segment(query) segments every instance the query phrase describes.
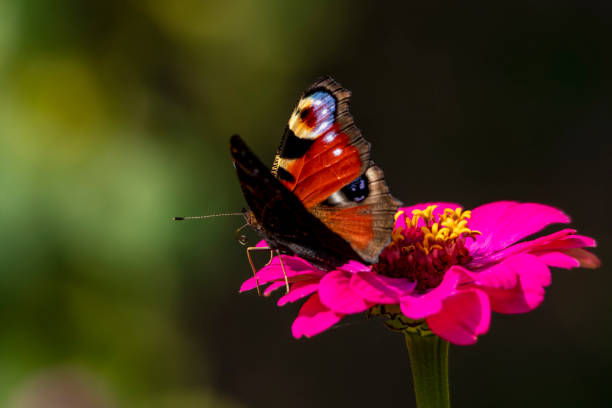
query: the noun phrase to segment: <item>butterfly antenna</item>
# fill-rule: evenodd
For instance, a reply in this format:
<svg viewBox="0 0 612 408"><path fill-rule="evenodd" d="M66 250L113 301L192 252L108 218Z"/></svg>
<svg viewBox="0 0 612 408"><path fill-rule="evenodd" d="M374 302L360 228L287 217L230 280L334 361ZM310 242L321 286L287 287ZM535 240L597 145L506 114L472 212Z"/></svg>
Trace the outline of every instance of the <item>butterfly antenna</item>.
<svg viewBox="0 0 612 408"><path fill-rule="evenodd" d="M205 219L214 217L227 216L244 216L244 212L240 212L238 213L225 213L208 215L200 216L196 216L176 217L172 217L172 220L177 221L188 220Z"/></svg>

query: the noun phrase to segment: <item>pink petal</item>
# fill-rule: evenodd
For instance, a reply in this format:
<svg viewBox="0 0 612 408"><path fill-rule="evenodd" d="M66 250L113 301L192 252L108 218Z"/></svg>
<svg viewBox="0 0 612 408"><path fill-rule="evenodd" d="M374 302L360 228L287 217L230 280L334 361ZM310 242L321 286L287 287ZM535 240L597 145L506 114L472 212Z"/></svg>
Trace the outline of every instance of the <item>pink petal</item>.
<svg viewBox="0 0 612 408"><path fill-rule="evenodd" d="M567 269L571 269L580 266L580 262L574 258L564 253L560 252L545 252L540 254L534 254L544 263L549 266Z"/></svg>
<svg viewBox="0 0 612 408"><path fill-rule="evenodd" d="M445 274L442 282L434 289L422 295L413 294L404 296L400 299L400 305L402 313L407 317L413 319L421 319L437 313L442 309L443 301L454 292L462 275L462 270L452 266Z"/></svg>
<svg viewBox="0 0 612 408"><path fill-rule="evenodd" d="M260 240L256 245L256 247L260 248L264 247L268 247L268 243L264 240Z"/></svg>
<svg viewBox="0 0 612 408"><path fill-rule="evenodd" d="M349 314L362 312L373 306L373 303L367 301L357 293L351 289L350 282L352 273L343 271L331 271L322 278L319 285L319 294L321 302L330 309L338 313Z"/></svg>
<svg viewBox="0 0 612 408"><path fill-rule="evenodd" d="M370 267L353 260L351 260L337 269L349 272L354 273L362 271L367 271L371 268Z"/></svg>
<svg viewBox="0 0 612 408"><path fill-rule="evenodd" d="M542 260L532 254L518 254L507 259L500 263L480 272L464 272L474 279L472 283L489 295L492 309L497 312L510 314L517 313L522 313L532 310L542 302L545 293L544 288L550 284L551 280L550 270Z"/></svg>
<svg viewBox="0 0 612 408"><path fill-rule="evenodd" d="M575 248L592 247L596 246L595 240L589 237L578 235L574 235L575 230L568 229L560 232L571 232L564 236L559 236L555 233L542 237L532 241L522 242L507 249L512 251L512 253L523 252L527 250L530 252L536 252L563 250Z"/></svg>
<svg viewBox="0 0 612 408"><path fill-rule="evenodd" d="M469 265L470 270L476 270L485 268L513 255L521 253L531 253L539 257L552 252L556 253L560 252L565 253L570 249L596 245L595 240L591 238L580 235L575 235L576 230L568 228L530 241L520 242L500 251L484 256L476 257ZM573 263L574 265L570 267L571 260L560 264L548 264L551 266L558 266L563 268L578 267L579 263ZM596 260L595 265L600 261ZM594 255L590 256L597 259Z"/></svg>
<svg viewBox="0 0 612 408"><path fill-rule="evenodd" d="M592 238L580 235L572 235L559 243L565 248L572 247L576 248L579 247L596 247L596 241Z"/></svg>
<svg viewBox="0 0 612 408"><path fill-rule="evenodd" d="M299 338L303 336L311 337L324 331L332 326L342 319L343 315L334 312L325 307L320 301L318 294L315 293L306 301L300 310L297 317L292 326L292 333L295 338Z"/></svg>
<svg viewBox="0 0 612 408"><path fill-rule="evenodd" d="M364 299L370 302L378 304L394 304L399 303L400 298L413 292L417 282L410 282L409 280L401 278L391 278L372 272L360 272L355 274L351 278L350 285L351 289Z"/></svg>
<svg viewBox="0 0 612 408"><path fill-rule="evenodd" d="M271 284L264 290L263 295L267 297L271 295L273 292L280 288L285 286L286 285L284 280L280 281L278 281Z"/></svg>
<svg viewBox="0 0 612 408"><path fill-rule="evenodd" d="M470 289L457 292L453 295L445 299L442 310L438 313L427 318L426 320L429 327L434 333L452 343L460 345L467 345L475 343L478 336L487 332L489 327L491 312L488 296L483 291L476 289Z"/></svg>
<svg viewBox="0 0 612 408"><path fill-rule="evenodd" d="M559 246L559 242L566 241L572 234L576 232L574 229L564 229L533 240L518 243L510 246L502 250L483 256L477 256L469 265L471 270L487 267L509 257L514 254L531 252Z"/></svg>
<svg viewBox="0 0 612 408"><path fill-rule="evenodd" d="M572 257L578 261L581 267L592 269L598 268L602 264L598 257L588 251L581 248L571 248L563 252Z"/></svg>
<svg viewBox="0 0 612 408"><path fill-rule="evenodd" d="M520 282L519 276L517 272L507 264L504 263L500 263L478 272L473 272L461 267L456 267L457 269L461 268L464 275L461 280L461 285L478 285L478 287L494 288L498 289L509 290L514 289Z"/></svg>
<svg viewBox="0 0 612 408"><path fill-rule="evenodd" d="M309 280L307 281L302 281L294 283L291 287L290 291L279 299L277 303L278 306L283 306L288 303L292 303L305 297L317 291L319 284L319 280Z"/></svg>
<svg viewBox="0 0 612 408"><path fill-rule="evenodd" d="M254 277L252 277L248 279L240 286L239 293L243 293L243 292L251 290L257 287L257 283ZM261 282L260 285L261 287Z"/></svg>
<svg viewBox="0 0 612 408"><path fill-rule="evenodd" d="M554 223L568 223L571 219L561 211L552 207L535 203L522 203L507 201L501 201L483 205L474 209L468 224L470 229L480 231L482 235L477 236L475 240L468 240L467 245L472 256L476 258L485 256L505 248L525 237L535 233L547 226Z"/></svg>
<svg viewBox="0 0 612 408"><path fill-rule="evenodd" d="M298 280L323 276L325 272L321 271L300 258L286 255L282 255L283 263L284 264L288 279L290 282ZM278 256L273 259L271 263L261 268L257 273L257 278L261 287L267 283L279 280L285 280ZM242 284L239 292L242 292L256 288L256 284L255 277L251 277Z"/></svg>

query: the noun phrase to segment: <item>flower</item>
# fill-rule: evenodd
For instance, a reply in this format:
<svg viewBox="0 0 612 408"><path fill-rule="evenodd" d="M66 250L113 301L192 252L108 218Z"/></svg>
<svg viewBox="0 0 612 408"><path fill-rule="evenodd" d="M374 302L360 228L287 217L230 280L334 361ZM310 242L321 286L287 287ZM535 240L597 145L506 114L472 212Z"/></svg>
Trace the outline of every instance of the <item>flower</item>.
<svg viewBox="0 0 612 408"><path fill-rule="evenodd" d="M531 240L521 241L551 224L571 222L569 217L556 208L540 204L502 201L486 204L469 211L454 203L427 203L398 209L391 243L382 251L378 263L368 267L352 260L336 270L325 272L294 256L282 255L291 290L277 301L280 306L308 297L292 326L293 337L314 336L329 328L347 315L367 311L388 316L388 327L404 330L410 327L424 327L444 339L459 345L474 344L478 336L487 332L492 311L509 314L524 313L534 309L542 302L546 288L551 282L550 266L568 269L577 267L596 268L600 263L597 257L584 249L597 245L592 238L579 235L572 229L565 229ZM264 296L286 285L279 261L277 256L257 273L259 283L267 286ZM255 277L243 282L240 292L256 288Z"/></svg>

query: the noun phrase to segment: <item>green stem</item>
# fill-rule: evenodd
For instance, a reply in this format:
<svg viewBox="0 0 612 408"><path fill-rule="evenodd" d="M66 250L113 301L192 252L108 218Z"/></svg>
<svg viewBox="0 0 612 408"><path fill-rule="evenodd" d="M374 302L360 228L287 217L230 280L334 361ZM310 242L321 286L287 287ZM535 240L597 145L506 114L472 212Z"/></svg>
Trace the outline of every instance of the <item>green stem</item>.
<svg viewBox="0 0 612 408"><path fill-rule="evenodd" d="M410 357L412 373L417 404L417 408L450 408L448 373L448 353L449 343L435 335L429 335L423 336L417 333L412 333L405 331L405 338Z"/></svg>

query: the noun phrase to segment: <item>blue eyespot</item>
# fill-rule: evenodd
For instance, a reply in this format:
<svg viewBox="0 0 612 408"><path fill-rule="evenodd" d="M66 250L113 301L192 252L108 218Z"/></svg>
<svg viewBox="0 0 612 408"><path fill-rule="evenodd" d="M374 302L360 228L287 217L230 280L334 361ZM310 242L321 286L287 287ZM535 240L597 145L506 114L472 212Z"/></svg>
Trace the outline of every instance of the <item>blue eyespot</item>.
<svg viewBox="0 0 612 408"><path fill-rule="evenodd" d="M313 135L320 135L329 129L333 124L335 120L336 104L336 100L330 93L323 91L317 91L307 96L311 103L311 106L316 116L316 120L317 128L313 130Z"/></svg>
<svg viewBox="0 0 612 408"><path fill-rule="evenodd" d="M362 175L341 189L342 193L346 196L348 200L358 203L366 199L369 194L369 189L366 176Z"/></svg>

